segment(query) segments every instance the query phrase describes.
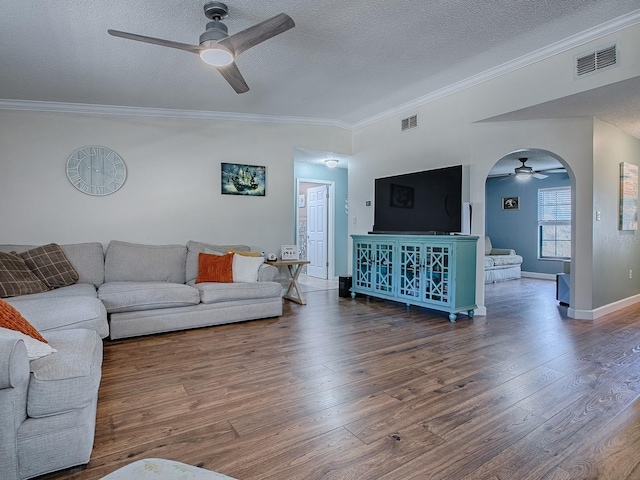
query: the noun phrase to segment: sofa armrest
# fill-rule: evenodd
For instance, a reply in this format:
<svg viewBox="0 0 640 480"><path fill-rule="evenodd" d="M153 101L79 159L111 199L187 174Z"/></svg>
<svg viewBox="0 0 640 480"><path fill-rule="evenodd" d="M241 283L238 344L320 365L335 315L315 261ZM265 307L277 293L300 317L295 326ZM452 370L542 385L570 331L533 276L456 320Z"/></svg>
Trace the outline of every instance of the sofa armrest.
<svg viewBox="0 0 640 480"><path fill-rule="evenodd" d="M516 255L516 251L512 249L492 248L490 255Z"/></svg>
<svg viewBox="0 0 640 480"><path fill-rule="evenodd" d="M272 265L262 264L258 271L258 282L269 282L274 281L277 276L278 276L279 272L278 268Z"/></svg>
<svg viewBox="0 0 640 480"><path fill-rule="evenodd" d="M18 453L18 443L17 434L19 426L24 422L27 416L27 391L30 377L29 364L26 347L22 339L10 338L0 338L0 413L0 461L0 476L4 479L16 479L21 478L19 474Z"/></svg>
<svg viewBox="0 0 640 480"><path fill-rule="evenodd" d="M17 386L22 382L29 380L29 362L26 347L22 339L10 338L0 338L0 389L13 388Z"/></svg>

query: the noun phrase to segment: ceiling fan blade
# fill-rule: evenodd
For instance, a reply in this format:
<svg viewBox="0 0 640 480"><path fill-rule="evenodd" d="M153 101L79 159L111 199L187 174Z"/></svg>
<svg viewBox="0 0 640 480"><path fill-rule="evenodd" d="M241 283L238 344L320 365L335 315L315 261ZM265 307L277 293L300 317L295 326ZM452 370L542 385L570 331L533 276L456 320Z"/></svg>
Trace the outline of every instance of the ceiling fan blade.
<svg viewBox="0 0 640 480"><path fill-rule="evenodd" d="M216 68L222 75L236 92L236 93L240 94L249 91L249 88L245 80L239 70L235 62L234 62L226 66Z"/></svg>
<svg viewBox="0 0 640 480"><path fill-rule="evenodd" d="M294 27L296 23L286 14L282 13L271 18L221 40L218 43L225 46L235 53L236 57L248 49Z"/></svg>
<svg viewBox="0 0 640 480"><path fill-rule="evenodd" d="M110 35L123 38L157 45L181 50L199 54L201 50L201 47L197 45L193 45L150 37L109 29L108 32Z"/></svg>
<svg viewBox="0 0 640 480"><path fill-rule="evenodd" d="M537 173L567 173L566 169L563 167L561 168L554 168L537 170Z"/></svg>
<svg viewBox="0 0 640 480"><path fill-rule="evenodd" d="M534 173L532 176L537 179L543 179L548 178L548 175L546 175L539 173Z"/></svg>

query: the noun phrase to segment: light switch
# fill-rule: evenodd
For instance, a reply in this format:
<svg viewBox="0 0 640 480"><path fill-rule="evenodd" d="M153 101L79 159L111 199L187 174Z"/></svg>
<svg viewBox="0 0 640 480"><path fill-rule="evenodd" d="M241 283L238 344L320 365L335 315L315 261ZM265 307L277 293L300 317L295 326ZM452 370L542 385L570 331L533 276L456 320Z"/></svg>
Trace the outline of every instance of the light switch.
<svg viewBox="0 0 640 480"><path fill-rule="evenodd" d="M601 221L601 211L597 210L596 213L596 221Z"/></svg>

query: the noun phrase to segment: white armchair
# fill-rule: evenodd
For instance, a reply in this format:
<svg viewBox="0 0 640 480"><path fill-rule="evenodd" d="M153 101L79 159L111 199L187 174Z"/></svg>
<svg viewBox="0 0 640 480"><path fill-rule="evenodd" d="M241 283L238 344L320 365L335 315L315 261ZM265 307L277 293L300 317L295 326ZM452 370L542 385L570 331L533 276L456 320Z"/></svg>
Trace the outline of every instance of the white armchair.
<svg viewBox="0 0 640 480"><path fill-rule="evenodd" d="M516 250L501 248L493 248L490 236L485 236L484 280L485 284L521 278L521 265L523 260L522 256L516 254Z"/></svg>

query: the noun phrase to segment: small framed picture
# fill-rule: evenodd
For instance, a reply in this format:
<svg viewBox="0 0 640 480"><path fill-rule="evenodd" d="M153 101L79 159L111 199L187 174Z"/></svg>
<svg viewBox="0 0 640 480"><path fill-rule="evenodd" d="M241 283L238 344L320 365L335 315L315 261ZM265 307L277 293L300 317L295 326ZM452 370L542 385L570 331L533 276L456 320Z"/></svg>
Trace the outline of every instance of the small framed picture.
<svg viewBox="0 0 640 480"><path fill-rule="evenodd" d="M281 245L281 260L299 260L299 251L297 245Z"/></svg>
<svg viewBox="0 0 640 480"><path fill-rule="evenodd" d="M502 197L502 210L519 210L519 197Z"/></svg>
<svg viewBox="0 0 640 480"><path fill-rule="evenodd" d="M300 194L298 197L298 207L300 208L304 208L306 204L306 197L304 194Z"/></svg>

